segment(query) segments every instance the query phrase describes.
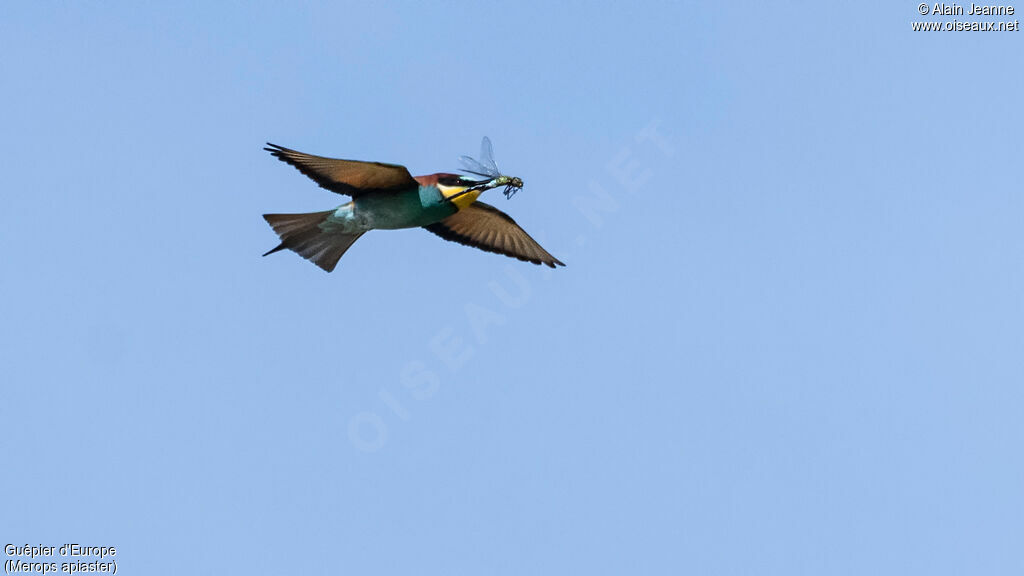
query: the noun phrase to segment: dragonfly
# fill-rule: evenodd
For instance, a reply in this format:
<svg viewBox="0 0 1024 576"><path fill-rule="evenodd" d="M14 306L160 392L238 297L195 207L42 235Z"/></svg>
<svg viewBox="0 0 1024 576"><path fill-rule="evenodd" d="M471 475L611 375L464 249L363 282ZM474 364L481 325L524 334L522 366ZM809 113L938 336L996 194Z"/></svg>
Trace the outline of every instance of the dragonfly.
<svg viewBox="0 0 1024 576"><path fill-rule="evenodd" d="M482 140L479 160L466 155L461 156L459 160L462 165L461 171L488 179L494 186L505 186L503 193L508 200L523 187L523 182L520 178L508 176L501 173L493 157L493 145L486 135Z"/></svg>

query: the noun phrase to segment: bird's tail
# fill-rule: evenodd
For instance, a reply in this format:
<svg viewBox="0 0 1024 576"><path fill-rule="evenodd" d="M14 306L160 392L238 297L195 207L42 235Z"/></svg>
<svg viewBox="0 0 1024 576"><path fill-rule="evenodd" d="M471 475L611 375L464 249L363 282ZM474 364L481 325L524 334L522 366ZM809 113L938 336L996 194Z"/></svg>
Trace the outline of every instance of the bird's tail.
<svg viewBox="0 0 1024 576"><path fill-rule="evenodd" d="M324 230L321 226L334 211L295 214L265 214L264 217L280 238L281 242L278 246L264 254L264 256L288 248L328 272L332 271L341 257L347 250L363 233L343 233Z"/></svg>

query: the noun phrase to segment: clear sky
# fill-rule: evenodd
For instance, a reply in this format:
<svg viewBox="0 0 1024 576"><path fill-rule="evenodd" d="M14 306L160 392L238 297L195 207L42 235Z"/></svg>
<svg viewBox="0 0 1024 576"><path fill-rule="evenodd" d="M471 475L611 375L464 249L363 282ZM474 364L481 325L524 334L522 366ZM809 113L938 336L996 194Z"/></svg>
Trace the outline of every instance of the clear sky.
<svg viewBox="0 0 1024 576"><path fill-rule="evenodd" d="M607 4L331 3L8 3L0 17L2 271L0 277L1 543L115 545L120 574L140 574L1020 574L1024 569L1024 246L1022 185L1022 33L912 32L916 2L611 3ZM317 154L406 164L415 175L455 169L489 135L500 167L527 183L511 201L492 191L482 198L506 211L568 267L553 271L443 241L422 230L369 233L327 274L292 253L259 256L278 241L260 214L325 210L344 202L260 149L268 141Z"/></svg>

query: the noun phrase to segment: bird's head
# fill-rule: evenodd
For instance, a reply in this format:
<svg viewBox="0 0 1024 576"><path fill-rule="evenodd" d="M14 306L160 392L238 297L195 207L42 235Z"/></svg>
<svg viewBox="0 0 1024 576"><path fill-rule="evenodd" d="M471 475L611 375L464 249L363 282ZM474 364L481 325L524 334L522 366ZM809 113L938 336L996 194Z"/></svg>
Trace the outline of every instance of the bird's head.
<svg viewBox="0 0 1024 576"><path fill-rule="evenodd" d="M444 173L434 174L437 187L445 198L462 208L472 203L483 192L492 188L505 187L504 193L508 198L523 187L523 182L520 178L501 175L492 178L478 179L472 176Z"/></svg>

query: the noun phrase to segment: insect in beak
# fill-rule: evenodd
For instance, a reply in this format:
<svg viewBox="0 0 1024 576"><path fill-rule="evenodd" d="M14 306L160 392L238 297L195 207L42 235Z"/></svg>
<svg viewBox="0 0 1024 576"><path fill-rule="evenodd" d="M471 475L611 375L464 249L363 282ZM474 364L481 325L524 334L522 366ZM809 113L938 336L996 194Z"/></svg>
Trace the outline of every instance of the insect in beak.
<svg viewBox="0 0 1024 576"><path fill-rule="evenodd" d="M489 138L484 137L481 144L480 160L467 156L463 156L459 159L463 165L463 171L470 174L491 179L483 184L483 189L494 188L504 186L504 195L509 199L524 186L521 178L502 175L493 158L493 149Z"/></svg>
<svg viewBox="0 0 1024 576"><path fill-rule="evenodd" d="M516 177L512 177L510 181L506 186L503 192L506 198L509 199L517 192L521 190L523 186L523 182L520 178Z"/></svg>

